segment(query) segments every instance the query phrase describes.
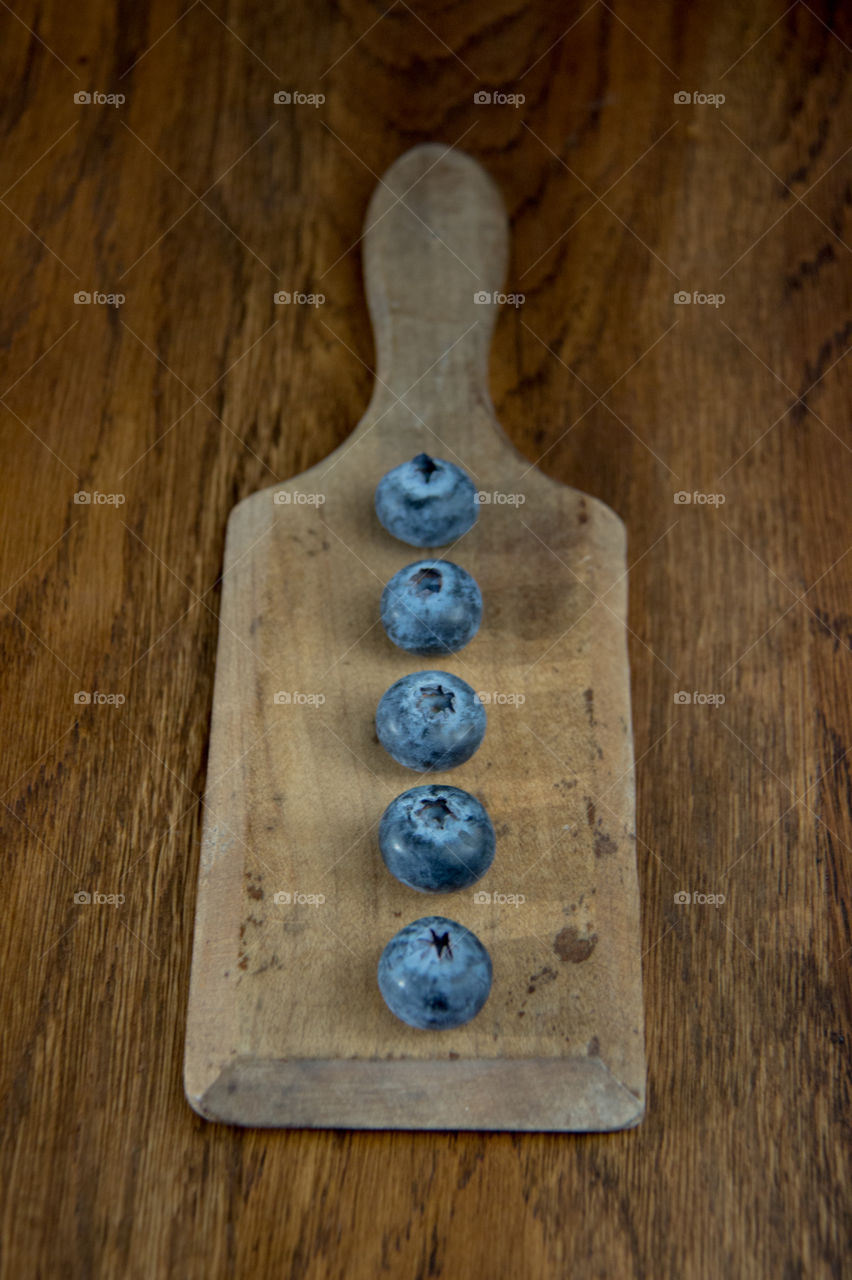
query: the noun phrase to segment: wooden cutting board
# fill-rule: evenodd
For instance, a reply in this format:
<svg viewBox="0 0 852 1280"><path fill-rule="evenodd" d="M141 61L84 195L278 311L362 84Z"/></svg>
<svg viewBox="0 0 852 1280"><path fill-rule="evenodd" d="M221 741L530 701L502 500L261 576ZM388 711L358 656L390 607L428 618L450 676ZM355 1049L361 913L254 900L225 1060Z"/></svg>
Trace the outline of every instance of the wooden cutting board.
<svg viewBox="0 0 852 1280"><path fill-rule="evenodd" d="M631 717L627 652L625 529L611 508L540 473L506 440L488 395L488 352L498 304L480 300L503 287L509 230L501 199L484 169L460 151L424 144L403 155L381 180L369 206L363 243L365 278L379 366L372 400L356 430L328 459L297 478L239 502L228 522L186 1045L185 1088L190 1104L207 1119L252 1126L516 1130L606 1130L636 1125L643 1115L645 1080ZM477 578L484 598L483 627L468 647L443 661L416 658L392 646L379 621L380 590L395 571L426 554L396 541L379 526L372 505L375 486L385 471L424 450L465 467L483 496L478 522L454 547L434 552L457 561ZM484 802L498 834L494 866L473 889L440 896L420 894L393 880L378 855L377 824L391 798L421 781L451 782ZM446 915L473 930L491 952L492 994L477 1018L462 1028L439 1032L411 1029L391 1015L377 991L376 967L385 942L405 924L428 913ZM437 667L449 670L483 693L489 723L481 749L462 767L421 779L386 755L375 734L374 711L384 690L404 673Z"/></svg>

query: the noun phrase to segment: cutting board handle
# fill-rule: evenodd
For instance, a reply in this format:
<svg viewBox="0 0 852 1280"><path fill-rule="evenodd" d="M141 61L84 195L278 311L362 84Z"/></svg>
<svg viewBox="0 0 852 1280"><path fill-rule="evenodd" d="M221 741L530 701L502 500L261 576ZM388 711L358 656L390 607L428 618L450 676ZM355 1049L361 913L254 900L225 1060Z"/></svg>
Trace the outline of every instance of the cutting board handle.
<svg viewBox="0 0 852 1280"><path fill-rule="evenodd" d="M508 220L500 194L485 170L467 154L440 144L423 144L404 153L385 173L368 204L364 237L364 268L367 299L375 336L377 376L369 417L385 416L385 429L397 430L437 412L444 421L461 421L479 405L491 406L488 394L488 359L491 336L500 303L492 300L504 283L508 253Z"/></svg>

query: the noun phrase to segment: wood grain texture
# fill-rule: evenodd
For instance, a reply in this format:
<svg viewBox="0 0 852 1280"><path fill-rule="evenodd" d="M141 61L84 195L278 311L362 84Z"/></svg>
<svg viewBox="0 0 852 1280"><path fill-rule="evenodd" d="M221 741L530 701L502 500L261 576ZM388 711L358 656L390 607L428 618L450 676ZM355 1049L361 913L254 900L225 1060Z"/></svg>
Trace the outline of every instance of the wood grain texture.
<svg viewBox="0 0 852 1280"><path fill-rule="evenodd" d="M852 634L849 480L850 17L830 4L533 6L371 5L57 4L2 11L3 185L2 431L3 769L3 1270L23 1275L625 1275L843 1276L849 1251L850 649ZM500 315L491 361L491 396L508 436L539 469L612 505L628 527L630 634L649 1087L646 1121L633 1132L587 1136L238 1131L204 1123L185 1106L181 1075L225 521L239 499L315 465L345 439L369 402L374 359L355 242L375 178L405 148L430 138L462 146L486 165L508 205L514 232L506 287L526 293L524 307ZM327 296L318 312L274 307L273 290L315 287ZM273 109L274 91L324 92L323 106ZM75 290L124 292L123 307L74 306ZM126 93L120 109L73 103L77 90ZM672 305L679 290L726 294L723 306ZM525 95L521 106L474 104L480 87ZM126 895L121 906L74 906L76 890ZM725 506L674 505L676 491L725 494ZM75 691L123 693L125 704L74 705ZM725 94L722 107L673 102L675 91ZM725 895L722 906L675 904L676 891ZM673 703L679 691L725 694L724 705ZM78 491L124 494L124 505L73 503Z"/></svg>
<svg viewBox="0 0 852 1280"><path fill-rule="evenodd" d="M254 1125L408 1129L608 1130L636 1125L644 1112L645 1080L630 693L627 667L625 530L611 508L534 470L502 434L488 399L488 353L505 271L508 231L502 200L482 167L459 149L426 143L405 152L380 179L366 213L362 255L378 360L375 390L360 424L333 454L299 477L244 498L230 515L226 544L188 1021L185 1084L191 1105L206 1118ZM439 551L472 572L486 600L483 625L471 645L447 657L416 659L389 643L379 620L380 593L393 574L424 555L388 536L373 513L374 486L388 470L425 451L463 466L483 498L475 527ZM429 780L464 787L485 805L499 834L499 857L475 887L429 899L391 878L377 852L377 829L384 808L400 792ZM379 994L375 973L382 948L402 926L435 911L475 932L493 957L494 981L486 1006L470 1024L427 1035L394 1019ZM487 704L486 739L465 766L424 776L396 764L378 743L374 711L385 689L412 672L438 669L465 679Z"/></svg>

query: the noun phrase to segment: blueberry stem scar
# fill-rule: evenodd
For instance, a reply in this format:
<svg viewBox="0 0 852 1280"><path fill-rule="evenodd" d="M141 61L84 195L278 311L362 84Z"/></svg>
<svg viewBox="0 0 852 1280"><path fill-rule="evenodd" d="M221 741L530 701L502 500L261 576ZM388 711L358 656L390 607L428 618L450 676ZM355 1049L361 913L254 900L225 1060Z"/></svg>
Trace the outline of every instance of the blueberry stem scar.
<svg viewBox="0 0 852 1280"><path fill-rule="evenodd" d="M439 469L428 454L422 453L413 460L415 466L423 476L427 484L432 474Z"/></svg>
<svg viewBox="0 0 852 1280"><path fill-rule="evenodd" d="M434 800L426 800L416 811L417 815L425 818L443 828L447 817L452 818L456 816L444 798L439 798Z"/></svg>
<svg viewBox="0 0 852 1280"><path fill-rule="evenodd" d="M439 936L434 929L430 928L431 938L423 938L421 940L436 948L438 958L441 959L443 951L446 950L447 956L451 961L453 957L449 934L448 930Z"/></svg>
<svg viewBox="0 0 852 1280"><path fill-rule="evenodd" d="M434 592L440 591L442 584L442 576L439 570L432 568L423 568L414 574L410 580L411 584L417 587L419 593Z"/></svg>
<svg viewBox="0 0 852 1280"><path fill-rule="evenodd" d="M429 709L436 714L441 711L448 710L452 712L454 708L454 694L449 690L445 690L440 684L431 686L422 686L420 692L420 702L429 702Z"/></svg>

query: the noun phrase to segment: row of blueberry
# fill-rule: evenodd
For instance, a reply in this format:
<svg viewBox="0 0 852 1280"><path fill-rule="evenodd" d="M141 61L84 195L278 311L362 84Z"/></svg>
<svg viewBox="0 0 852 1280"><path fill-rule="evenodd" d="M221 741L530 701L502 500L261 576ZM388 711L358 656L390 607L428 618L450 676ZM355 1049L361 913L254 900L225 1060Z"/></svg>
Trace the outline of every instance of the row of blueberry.
<svg viewBox="0 0 852 1280"><path fill-rule="evenodd" d="M445 1029L463 1025L478 1013L491 991L492 967L488 951L474 934L446 916L425 916L407 925L387 943L378 965L379 988L390 1010L405 1023L418 1028ZM457 787L432 785L413 788L396 797L386 809L379 826L379 846L385 866L402 883L421 892L453 892L475 883L492 865L496 837L485 807L473 796ZM484 707L472 688L464 681L442 670L407 675L390 686L379 702L375 723L380 743L399 764L421 772L457 767L471 757L481 744L487 723ZM399 571L383 589L380 617L388 637L401 649L422 656L457 652L475 636L482 618L482 597L474 577L448 560L420 560ZM375 491L375 510L383 528L400 540L416 547L437 547L459 538L473 526L479 513L475 488L466 473L454 464L422 454L386 473Z"/></svg>

